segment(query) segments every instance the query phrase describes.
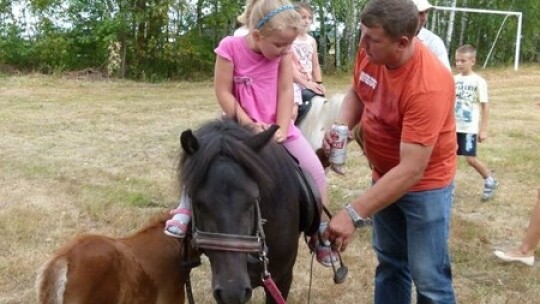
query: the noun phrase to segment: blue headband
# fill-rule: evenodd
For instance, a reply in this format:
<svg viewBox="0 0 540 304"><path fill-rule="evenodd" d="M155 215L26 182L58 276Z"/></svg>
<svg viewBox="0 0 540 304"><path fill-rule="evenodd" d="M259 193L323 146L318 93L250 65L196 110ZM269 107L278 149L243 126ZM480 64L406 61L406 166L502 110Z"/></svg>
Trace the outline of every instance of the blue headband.
<svg viewBox="0 0 540 304"><path fill-rule="evenodd" d="M267 14L257 23L256 28L257 29L259 29L267 23L272 17L281 12L292 9L296 9L294 5L285 5L275 9Z"/></svg>

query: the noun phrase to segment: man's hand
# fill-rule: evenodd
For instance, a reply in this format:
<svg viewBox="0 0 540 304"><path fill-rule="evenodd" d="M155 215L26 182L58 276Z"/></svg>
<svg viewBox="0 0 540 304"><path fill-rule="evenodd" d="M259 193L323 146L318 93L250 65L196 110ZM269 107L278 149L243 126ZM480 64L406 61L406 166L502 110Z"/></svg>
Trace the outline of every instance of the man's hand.
<svg viewBox="0 0 540 304"><path fill-rule="evenodd" d="M323 139L322 148L324 152L324 154L328 157L330 154L333 143L339 139L339 138L338 134L334 131L332 130L326 131Z"/></svg>
<svg viewBox="0 0 540 304"><path fill-rule="evenodd" d="M344 208L334 215L328 224L328 226L322 236L322 239L330 241L334 250L345 251L348 245L352 239L355 229L355 227L351 219Z"/></svg>

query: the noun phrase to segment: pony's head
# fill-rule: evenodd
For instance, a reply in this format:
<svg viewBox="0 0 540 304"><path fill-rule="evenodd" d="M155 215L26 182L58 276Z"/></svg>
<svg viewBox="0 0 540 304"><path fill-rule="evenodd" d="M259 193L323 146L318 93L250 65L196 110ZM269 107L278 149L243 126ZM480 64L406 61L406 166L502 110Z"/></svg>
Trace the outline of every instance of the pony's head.
<svg viewBox="0 0 540 304"><path fill-rule="evenodd" d="M180 164L180 178L185 190L191 198L193 211L193 233L194 245L203 251L209 258L212 271L212 284L215 300L219 303L246 303L252 295L251 283L247 268L249 253L257 251L260 245L257 241L260 221L259 198L274 187L274 182L269 173L272 169L261 158L260 153L273 145L272 137L278 126L271 127L267 131L255 134L249 129L229 120L217 120L204 125L195 132L188 130L181 133L181 143L183 154Z"/></svg>

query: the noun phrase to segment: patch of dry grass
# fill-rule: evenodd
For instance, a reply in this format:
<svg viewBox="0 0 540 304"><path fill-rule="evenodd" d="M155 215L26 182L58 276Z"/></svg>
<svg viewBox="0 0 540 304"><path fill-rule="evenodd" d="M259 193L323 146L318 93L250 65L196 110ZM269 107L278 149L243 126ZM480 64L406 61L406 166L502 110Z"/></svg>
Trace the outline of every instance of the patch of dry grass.
<svg viewBox="0 0 540 304"><path fill-rule="evenodd" d="M143 225L151 215L173 206L179 191L174 183L180 132L217 116L219 112L210 82L149 84L124 81L82 81L39 76L0 77L0 303L35 303L33 286L36 271L57 248L76 235L85 232L94 232L114 236L123 236ZM519 243L535 200L535 191L540 185L540 86L539 66L523 67L518 73L510 70L489 70L480 72L487 78L490 89L491 112L490 139L479 146L479 157L494 169L501 184L495 199L487 203L480 202L482 182L478 174L461 161L456 181L456 197L452 227L451 244L456 291L460 303L534 303L540 296L540 278L538 266L532 268L498 263L491 253L494 248L502 248ZM342 285L333 285L331 270L322 268L315 262L312 276L311 303L371 303L376 259L370 246L370 229L357 232L343 259L350 269L348 280ZM350 145L347 178L329 174L330 188L334 210L369 187L369 169L358 148ZM289 299L289 303L307 303L311 258L306 247L302 244L295 270L295 278ZM208 262L193 272L196 302L210 302L208 276ZM350 77L326 77L325 83L332 93L344 91L350 82ZM254 302L262 303L262 293L257 291Z"/></svg>

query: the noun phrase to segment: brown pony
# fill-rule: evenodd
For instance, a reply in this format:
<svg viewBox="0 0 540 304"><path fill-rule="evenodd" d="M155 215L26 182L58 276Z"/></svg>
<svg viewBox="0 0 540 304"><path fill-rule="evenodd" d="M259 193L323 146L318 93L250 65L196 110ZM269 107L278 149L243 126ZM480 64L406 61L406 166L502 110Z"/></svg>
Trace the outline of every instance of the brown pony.
<svg viewBox="0 0 540 304"><path fill-rule="evenodd" d="M184 303L185 296L184 287L191 268L184 265L188 258L198 260L198 255L193 252L190 246L185 247L187 243L163 234L164 221L170 216L164 214L147 226L134 234L124 238L112 238L99 235L82 235L57 251L45 265L37 278L36 284L39 304L75 303L80 304L96 303L105 304L173 304Z"/></svg>

